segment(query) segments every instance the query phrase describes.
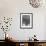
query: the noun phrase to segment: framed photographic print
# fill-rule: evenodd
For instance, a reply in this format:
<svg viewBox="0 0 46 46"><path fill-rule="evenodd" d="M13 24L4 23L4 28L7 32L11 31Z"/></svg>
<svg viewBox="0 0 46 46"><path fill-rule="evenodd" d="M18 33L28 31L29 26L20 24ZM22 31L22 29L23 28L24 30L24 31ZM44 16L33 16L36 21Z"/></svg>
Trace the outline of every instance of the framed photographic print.
<svg viewBox="0 0 46 46"><path fill-rule="evenodd" d="M31 13L20 13L20 28L23 29L32 29L33 27L33 14Z"/></svg>

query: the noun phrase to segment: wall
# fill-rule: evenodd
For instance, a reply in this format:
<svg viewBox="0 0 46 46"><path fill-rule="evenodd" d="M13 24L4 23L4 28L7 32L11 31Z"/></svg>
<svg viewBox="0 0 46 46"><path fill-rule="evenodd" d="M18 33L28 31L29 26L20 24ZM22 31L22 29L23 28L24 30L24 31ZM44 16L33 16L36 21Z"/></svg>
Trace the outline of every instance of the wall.
<svg viewBox="0 0 46 46"><path fill-rule="evenodd" d="M31 6L30 5L28 0L0 0L0 18L5 16L8 17L12 17L13 19L12 25L10 29L11 30L7 32L9 33L18 40L28 40L30 36L31 38L35 33L37 35L37 39L42 40L46 40L46 36L44 35L46 35L45 31L46 33L45 29L46 30L45 26L46 28L46 21L45 23L46 19L45 21L46 15L46 6L43 5L43 7L35 8L34 8ZM20 13L33 13L33 29L20 29ZM3 33L2 30L0 34ZM2 39L2 35L0 38L1 39Z"/></svg>

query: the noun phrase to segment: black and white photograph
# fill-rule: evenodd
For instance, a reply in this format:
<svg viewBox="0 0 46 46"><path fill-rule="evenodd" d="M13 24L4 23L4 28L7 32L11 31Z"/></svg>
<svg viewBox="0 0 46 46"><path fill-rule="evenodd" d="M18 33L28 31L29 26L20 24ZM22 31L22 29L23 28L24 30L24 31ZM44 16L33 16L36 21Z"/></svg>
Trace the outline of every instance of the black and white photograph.
<svg viewBox="0 0 46 46"><path fill-rule="evenodd" d="M25 29L32 29L33 27L33 23L32 25L33 21L33 14L31 13L20 13L20 28Z"/></svg>

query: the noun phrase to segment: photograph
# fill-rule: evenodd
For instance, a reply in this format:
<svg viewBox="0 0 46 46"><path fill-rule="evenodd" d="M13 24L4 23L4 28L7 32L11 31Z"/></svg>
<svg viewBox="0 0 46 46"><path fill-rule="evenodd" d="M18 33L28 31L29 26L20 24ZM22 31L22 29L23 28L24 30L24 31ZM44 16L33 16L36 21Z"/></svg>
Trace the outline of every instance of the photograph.
<svg viewBox="0 0 46 46"><path fill-rule="evenodd" d="M33 14L31 13L20 13L20 28L23 29L32 29L33 27Z"/></svg>

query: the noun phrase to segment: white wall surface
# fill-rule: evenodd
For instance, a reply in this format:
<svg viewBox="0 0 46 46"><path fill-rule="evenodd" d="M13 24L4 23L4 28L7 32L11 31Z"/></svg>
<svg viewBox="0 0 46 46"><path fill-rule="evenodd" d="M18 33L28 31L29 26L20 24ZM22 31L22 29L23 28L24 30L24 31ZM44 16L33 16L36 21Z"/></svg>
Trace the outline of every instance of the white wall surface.
<svg viewBox="0 0 46 46"><path fill-rule="evenodd" d="M31 38L35 33L37 35L37 39L42 40L46 40L46 5L42 7L37 8L33 8L29 3L29 0L0 0L0 20L2 16L3 18L4 16L8 17L12 17L13 18L12 22L13 20L12 25L10 31L7 32L9 33L18 40L28 40L30 36ZM33 29L20 29L20 13L33 13ZM0 31L0 39L2 39L2 35L1 37L2 33L1 35L2 31ZM0 30L1 30L1 29L0 28Z"/></svg>

